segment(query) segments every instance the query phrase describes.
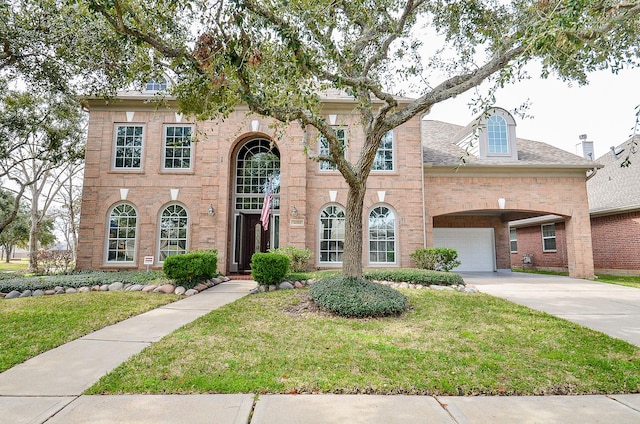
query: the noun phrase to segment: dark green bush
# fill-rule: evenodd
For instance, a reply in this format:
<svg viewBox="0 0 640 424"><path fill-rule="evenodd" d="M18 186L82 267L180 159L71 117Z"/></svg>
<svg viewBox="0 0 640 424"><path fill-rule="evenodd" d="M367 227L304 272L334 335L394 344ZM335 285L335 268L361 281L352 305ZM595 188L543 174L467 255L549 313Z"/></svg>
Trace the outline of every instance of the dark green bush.
<svg viewBox="0 0 640 424"><path fill-rule="evenodd" d="M403 294L389 287L364 280L348 279L338 276L321 279L313 284L308 293L318 306L336 315L351 318L380 317L400 314L408 308L408 300Z"/></svg>
<svg viewBox="0 0 640 424"><path fill-rule="evenodd" d="M287 274L289 266L289 258L287 255L278 253L263 253L257 252L252 255L251 266L253 279L260 285L268 285L277 284L283 281L284 276Z"/></svg>
<svg viewBox="0 0 640 424"><path fill-rule="evenodd" d="M159 271L144 272L138 271L125 271L103 272L98 271L94 272L80 272L68 275L37 276L23 277L15 277L0 280L0 292L7 293L14 290L22 291L27 290L45 290L53 288L57 286L79 288L77 287L109 284L116 282L129 283L134 284L138 283L142 284L151 282L159 279L163 277L163 273Z"/></svg>
<svg viewBox="0 0 640 424"><path fill-rule="evenodd" d="M444 248L430 248L428 249L419 249L409 255L416 263L419 268L431 270L448 272L462 263L458 260L457 261L458 255L456 249Z"/></svg>
<svg viewBox="0 0 640 424"><path fill-rule="evenodd" d="M454 285L464 285L464 280L460 275L453 273L411 268L412 269L368 269L363 272L363 278L370 280L378 280L400 282L406 282L415 284L430 285L443 285L447 286Z"/></svg>
<svg viewBox="0 0 640 424"><path fill-rule="evenodd" d="M292 272L303 272L307 271L309 262L313 253L308 249L302 249L294 247L282 247L277 249L271 249L270 252L284 254L288 256L290 260L290 267L289 267Z"/></svg>
<svg viewBox="0 0 640 424"><path fill-rule="evenodd" d="M167 277L174 280L188 289L193 287L203 280L211 278L217 275L217 250L202 250L176 255L171 255L164 260L163 267L163 271Z"/></svg>

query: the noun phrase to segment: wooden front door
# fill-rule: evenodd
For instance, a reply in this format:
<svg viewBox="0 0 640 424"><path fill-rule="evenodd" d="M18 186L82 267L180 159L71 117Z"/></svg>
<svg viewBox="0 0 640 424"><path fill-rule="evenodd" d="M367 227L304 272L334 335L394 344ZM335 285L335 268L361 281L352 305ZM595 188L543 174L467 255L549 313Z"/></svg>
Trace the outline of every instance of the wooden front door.
<svg viewBox="0 0 640 424"><path fill-rule="evenodd" d="M239 271L246 272L251 270L250 265L252 255L256 252L265 252L269 249L270 235L270 228L265 232L260 222L260 214L242 214L242 228L240 233L241 243L239 266Z"/></svg>

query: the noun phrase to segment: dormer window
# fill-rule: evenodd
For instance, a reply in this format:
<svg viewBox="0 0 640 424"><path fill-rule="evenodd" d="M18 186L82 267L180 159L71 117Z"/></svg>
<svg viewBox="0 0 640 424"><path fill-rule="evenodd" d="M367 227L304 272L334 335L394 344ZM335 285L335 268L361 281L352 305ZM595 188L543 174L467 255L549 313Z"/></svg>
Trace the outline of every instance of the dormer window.
<svg viewBox="0 0 640 424"><path fill-rule="evenodd" d="M469 155L475 156L481 161L490 161L513 162L518 161L518 157L515 128L516 126L515 121L511 114L504 109L498 107L494 107L489 109L479 117L474 120L461 131L456 138L455 144L464 150Z"/></svg>
<svg viewBox="0 0 640 424"><path fill-rule="evenodd" d="M509 154L509 144L507 127L507 123L505 119L498 115L492 115L487 120L487 138L488 154Z"/></svg>
<svg viewBox="0 0 640 424"><path fill-rule="evenodd" d="M163 91L167 89L167 81L162 78L154 78L147 82L145 88L146 91Z"/></svg>

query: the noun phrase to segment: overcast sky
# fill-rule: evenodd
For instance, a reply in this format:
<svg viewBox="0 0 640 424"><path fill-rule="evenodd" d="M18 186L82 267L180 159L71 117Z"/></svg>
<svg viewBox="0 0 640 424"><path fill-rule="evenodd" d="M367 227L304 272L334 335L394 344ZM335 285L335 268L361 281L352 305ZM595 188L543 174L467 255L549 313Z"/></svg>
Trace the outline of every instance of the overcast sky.
<svg viewBox="0 0 640 424"><path fill-rule="evenodd" d="M609 151L610 146L621 144L629 138L633 131L635 120L636 106L640 104L640 69L622 71L615 76L609 71L601 71L590 75L590 82L588 86L569 85L552 77L548 79L534 79L507 86L498 93L496 105L511 111L529 98L530 108L528 113L532 118L522 118L515 116L517 137L545 142L575 154L580 134L587 134L587 139L594 142L596 159ZM466 94L436 105L426 119L439 120L466 126L474 117L468 104L473 94Z"/></svg>

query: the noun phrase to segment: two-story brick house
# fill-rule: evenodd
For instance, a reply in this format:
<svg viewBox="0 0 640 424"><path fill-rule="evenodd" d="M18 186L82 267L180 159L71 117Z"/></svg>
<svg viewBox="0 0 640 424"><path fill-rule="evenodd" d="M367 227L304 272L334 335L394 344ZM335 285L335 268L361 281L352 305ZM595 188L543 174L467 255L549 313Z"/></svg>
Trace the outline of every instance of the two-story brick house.
<svg viewBox="0 0 640 424"><path fill-rule="evenodd" d="M252 252L278 246L306 247L313 252L313 268L340 267L343 253L344 221L347 185L332 163L310 161L304 149L326 150L325 141L310 129L306 137L302 128L295 124L275 127L271 119L253 115L241 108L222 121L195 122L177 113L171 100L161 106L151 101L153 92L121 94L116 100L90 99L85 102L90 113L78 260L78 269L144 269L146 260L157 269L168 255L196 249L218 249L219 270L224 273L247 272ZM363 221L364 237L363 265L367 267L412 267L410 253L421 247L450 246L459 248L463 271L510 269L508 220L553 213L567 217L572 275L592 276L593 268L584 173L593 165L578 157L541 143L516 138L514 120L505 110L495 108L466 128L416 117L387 134L383 140L367 184ZM364 140L353 99L341 92L324 94L322 112L344 142L347 159L355 158ZM267 185L272 188L272 207L266 231L259 223Z"/></svg>

